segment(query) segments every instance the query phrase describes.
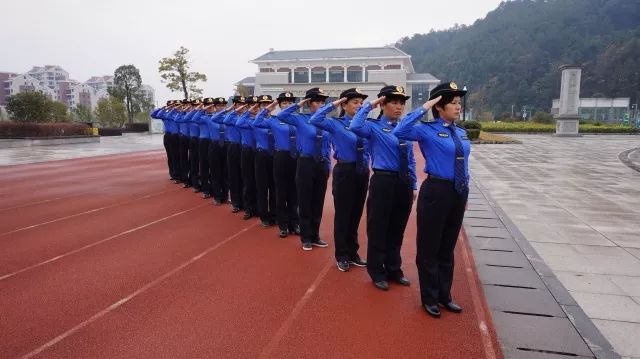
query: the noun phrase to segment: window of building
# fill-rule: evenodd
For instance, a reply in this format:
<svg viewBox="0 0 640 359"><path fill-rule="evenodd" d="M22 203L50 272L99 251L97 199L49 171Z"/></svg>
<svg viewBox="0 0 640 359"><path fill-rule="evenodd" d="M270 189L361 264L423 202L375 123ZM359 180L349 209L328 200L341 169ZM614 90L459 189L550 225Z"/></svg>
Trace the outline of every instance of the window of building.
<svg viewBox="0 0 640 359"><path fill-rule="evenodd" d="M273 69L269 68L261 68L260 67L259 72L263 73L274 72Z"/></svg>
<svg viewBox="0 0 640 359"><path fill-rule="evenodd" d="M401 65L397 64L393 64L391 65L387 65L383 68L386 70L388 70L401 69Z"/></svg>
<svg viewBox="0 0 640 359"><path fill-rule="evenodd" d="M370 65L366 67L365 80L367 83L369 80L369 71L372 70L380 70L381 68L380 66L376 65Z"/></svg>
<svg viewBox="0 0 640 359"><path fill-rule="evenodd" d="M311 71L311 82L326 82L326 68L322 67L313 67Z"/></svg>
<svg viewBox="0 0 640 359"><path fill-rule="evenodd" d="M417 108L426 102L429 96L429 89L428 84L420 83L418 84L413 84L412 87L411 95L412 107L413 109Z"/></svg>
<svg viewBox="0 0 640 359"><path fill-rule="evenodd" d="M294 82L297 83L307 83L309 82L308 75L308 69L303 67L299 67L294 70Z"/></svg>
<svg viewBox="0 0 640 359"><path fill-rule="evenodd" d="M329 82L344 82L344 68L342 67L334 66L329 69Z"/></svg>
<svg viewBox="0 0 640 359"><path fill-rule="evenodd" d="M350 82L363 82L362 73L363 75L362 68L363 67L357 66L351 66L347 68L347 81Z"/></svg>
<svg viewBox="0 0 640 359"><path fill-rule="evenodd" d="M291 69L289 68L279 68L278 67L277 72L286 72L288 74L288 78L287 82L290 83L292 82L291 75Z"/></svg>

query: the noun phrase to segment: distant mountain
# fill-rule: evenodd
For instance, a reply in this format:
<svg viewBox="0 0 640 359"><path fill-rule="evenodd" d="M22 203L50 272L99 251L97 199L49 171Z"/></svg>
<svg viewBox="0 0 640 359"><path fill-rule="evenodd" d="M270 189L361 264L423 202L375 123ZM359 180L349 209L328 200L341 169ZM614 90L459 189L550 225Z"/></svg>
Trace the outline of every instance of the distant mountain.
<svg viewBox="0 0 640 359"><path fill-rule="evenodd" d="M518 111L524 106L549 113L552 99L559 96L560 73L558 67L564 64L578 64L584 66L582 73L581 97L631 97L633 103L640 102L640 0L517 0L502 3L485 17L468 26L457 26L444 31L432 31L427 34L417 34L402 39L395 45L411 55L416 72L430 72L443 81L452 80L470 89L469 104L476 114L490 110L496 117L505 112Z"/></svg>

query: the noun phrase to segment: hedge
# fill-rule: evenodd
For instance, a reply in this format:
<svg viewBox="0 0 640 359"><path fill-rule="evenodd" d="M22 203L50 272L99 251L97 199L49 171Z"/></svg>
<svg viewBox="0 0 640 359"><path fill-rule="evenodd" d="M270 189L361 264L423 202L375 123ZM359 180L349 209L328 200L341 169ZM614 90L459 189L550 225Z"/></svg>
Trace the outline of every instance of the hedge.
<svg viewBox="0 0 640 359"><path fill-rule="evenodd" d="M149 125L146 121L142 123L127 123L125 126L125 130L128 132L148 132L149 130Z"/></svg>
<svg viewBox="0 0 640 359"><path fill-rule="evenodd" d="M546 124L526 122L482 122L482 130L488 132L526 133L555 133L556 129L555 124ZM640 133L640 128L625 127L618 125L607 125L579 124L579 133Z"/></svg>
<svg viewBox="0 0 640 359"><path fill-rule="evenodd" d="M102 136L122 136L123 130L122 128L99 128L98 131L99 135Z"/></svg>
<svg viewBox="0 0 640 359"><path fill-rule="evenodd" d="M0 138L13 138L36 137L56 137L79 136L84 136L91 135L90 127L85 124L71 123L48 123L44 124L16 122L12 121L0 121Z"/></svg>

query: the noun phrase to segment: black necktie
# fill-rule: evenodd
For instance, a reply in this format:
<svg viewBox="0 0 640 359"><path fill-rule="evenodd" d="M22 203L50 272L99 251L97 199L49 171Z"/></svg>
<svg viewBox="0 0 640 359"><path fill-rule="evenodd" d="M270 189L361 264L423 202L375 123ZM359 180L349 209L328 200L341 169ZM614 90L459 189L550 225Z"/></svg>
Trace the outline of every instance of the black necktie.
<svg viewBox="0 0 640 359"><path fill-rule="evenodd" d="M268 149L267 149L270 154L272 154L274 150L274 138L273 133L271 129L269 129L267 133L268 139Z"/></svg>
<svg viewBox="0 0 640 359"><path fill-rule="evenodd" d="M409 174L409 168L408 153L407 144L405 140L399 140L399 162L398 171L401 178L407 178ZM395 122L390 125L395 128L398 122Z"/></svg>
<svg viewBox="0 0 640 359"><path fill-rule="evenodd" d="M461 141L457 134L456 127L453 123L452 125L448 127L451 132L451 136L453 140L455 145L454 174L454 187L457 192L461 194L465 191L467 186L466 182L465 167L465 160L463 148Z"/></svg>
<svg viewBox="0 0 640 359"><path fill-rule="evenodd" d="M322 140L323 136L322 132L323 131L318 128L316 128L316 134L314 150L314 159L318 162L322 160Z"/></svg>
<svg viewBox="0 0 640 359"><path fill-rule="evenodd" d="M289 148L290 156L293 158L297 158L298 154L297 152L296 141L296 132L294 126L290 125L288 125L289 131Z"/></svg>
<svg viewBox="0 0 640 359"><path fill-rule="evenodd" d="M225 138L225 126L224 124L220 124L219 129L219 138L218 143L220 147L224 146Z"/></svg>
<svg viewBox="0 0 640 359"><path fill-rule="evenodd" d="M356 172L359 173L364 173L366 170L366 164L364 158L364 142L362 138L361 137L357 137L356 144L356 156L357 154L356 163Z"/></svg>

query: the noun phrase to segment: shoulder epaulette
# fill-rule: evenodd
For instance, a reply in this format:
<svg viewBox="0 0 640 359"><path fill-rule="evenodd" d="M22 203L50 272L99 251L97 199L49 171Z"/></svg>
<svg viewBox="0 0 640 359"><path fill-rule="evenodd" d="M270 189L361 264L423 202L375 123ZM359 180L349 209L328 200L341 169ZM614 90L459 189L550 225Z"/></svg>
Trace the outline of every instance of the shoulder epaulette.
<svg viewBox="0 0 640 359"><path fill-rule="evenodd" d="M367 118L367 120L374 121L379 121L379 119L377 118Z"/></svg>

